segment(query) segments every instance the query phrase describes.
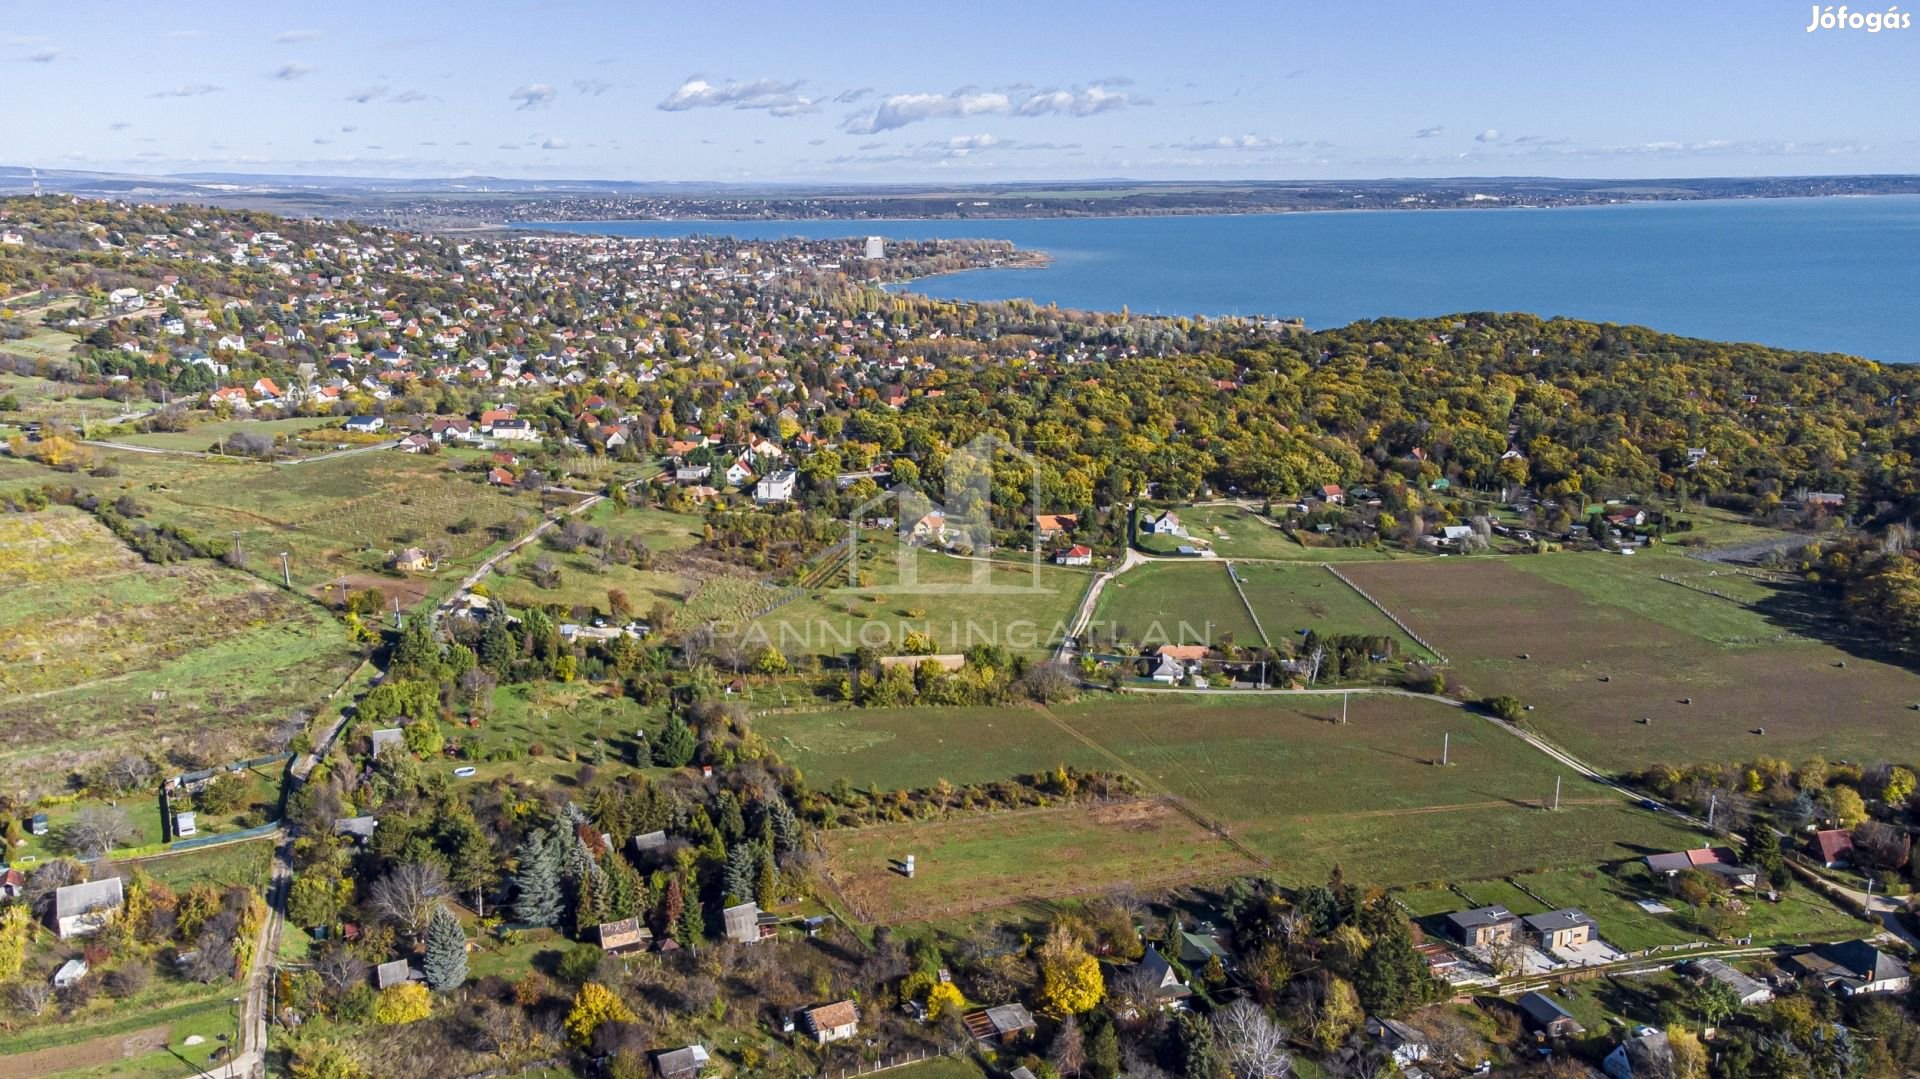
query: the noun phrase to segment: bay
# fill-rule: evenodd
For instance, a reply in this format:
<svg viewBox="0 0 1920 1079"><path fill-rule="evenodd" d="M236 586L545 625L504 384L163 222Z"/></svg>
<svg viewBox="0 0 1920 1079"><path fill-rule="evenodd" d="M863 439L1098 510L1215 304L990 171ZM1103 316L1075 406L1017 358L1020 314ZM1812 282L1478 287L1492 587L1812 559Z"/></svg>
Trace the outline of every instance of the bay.
<svg viewBox="0 0 1920 1079"><path fill-rule="evenodd" d="M1019 298L1077 308L1175 315L1261 315L1302 318L1314 329L1385 316L1422 317L1473 311L1512 311L1641 325L1677 334L1816 351L1844 352L1893 363L1920 360L1920 196L1629 203L1596 207L1050 219L562 222L526 226L583 233L657 237L720 233L750 239L879 235L891 239L989 238L1048 253L1046 268L976 270L922 279L905 287L934 296L972 302Z"/></svg>

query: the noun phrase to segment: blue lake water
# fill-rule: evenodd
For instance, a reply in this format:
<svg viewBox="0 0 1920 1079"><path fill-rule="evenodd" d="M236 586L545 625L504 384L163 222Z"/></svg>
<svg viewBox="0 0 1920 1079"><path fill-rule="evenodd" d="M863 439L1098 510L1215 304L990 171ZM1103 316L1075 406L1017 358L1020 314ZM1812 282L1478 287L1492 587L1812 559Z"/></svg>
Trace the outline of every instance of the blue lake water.
<svg viewBox="0 0 1920 1079"><path fill-rule="evenodd" d="M1854 354L1891 362L1920 361L1920 196L1635 204L1561 209L1373 212L1125 218L937 221L667 221L567 222L538 227L629 236L733 235L745 238L883 236L896 239L993 238L1049 253L1053 263L1042 269L987 269L922 279L913 290L960 300L1028 299L1070 307L1166 314L1257 314L1302 318L1315 329L1378 316L1428 316L1470 311L1518 311L1635 324L1692 336Z"/></svg>

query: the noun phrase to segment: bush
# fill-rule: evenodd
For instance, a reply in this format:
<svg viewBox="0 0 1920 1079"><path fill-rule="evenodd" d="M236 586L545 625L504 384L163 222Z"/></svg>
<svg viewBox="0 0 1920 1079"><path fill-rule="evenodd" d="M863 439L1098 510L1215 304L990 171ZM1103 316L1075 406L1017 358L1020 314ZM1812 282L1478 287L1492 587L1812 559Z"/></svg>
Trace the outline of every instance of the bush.
<svg viewBox="0 0 1920 1079"><path fill-rule="evenodd" d="M417 982L406 982L380 991L374 1004L373 1017L376 1022L385 1025L402 1025L426 1019L432 1014L431 998L426 986Z"/></svg>
<svg viewBox="0 0 1920 1079"><path fill-rule="evenodd" d="M586 983L597 971L603 957L602 949L592 944L577 944L562 955L555 971L562 980L577 984Z"/></svg>
<svg viewBox="0 0 1920 1079"><path fill-rule="evenodd" d="M1508 695L1497 695L1481 701L1483 707L1493 715L1509 722L1516 722L1524 715L1525 708L1518 698Z"/></svg>

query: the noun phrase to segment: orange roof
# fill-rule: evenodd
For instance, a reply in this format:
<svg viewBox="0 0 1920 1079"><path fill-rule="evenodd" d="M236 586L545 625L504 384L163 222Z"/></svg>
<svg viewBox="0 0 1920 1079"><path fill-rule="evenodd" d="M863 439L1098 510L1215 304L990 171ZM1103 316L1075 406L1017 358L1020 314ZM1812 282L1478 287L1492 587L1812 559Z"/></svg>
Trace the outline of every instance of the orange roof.
<svg viewBox="0 0 1920 1079"><path fill-rule="evenodd" d="M1199 644L1187 645L1162 644L1156 651L1156 655L1166 658L1183 661L1197 661L1205 658L1208 652L1208 646Z"/></svg>

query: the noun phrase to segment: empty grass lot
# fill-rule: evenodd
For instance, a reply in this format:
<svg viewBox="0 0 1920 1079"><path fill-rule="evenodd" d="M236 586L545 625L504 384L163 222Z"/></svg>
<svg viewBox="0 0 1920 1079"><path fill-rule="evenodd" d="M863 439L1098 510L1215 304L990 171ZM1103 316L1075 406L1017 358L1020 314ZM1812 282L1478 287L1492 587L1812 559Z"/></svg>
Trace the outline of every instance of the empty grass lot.
<svg viewBox="0 0 1920 1079"><path fill-rule="evenodd" d="M1180 643L1217 643L1229 638L1242 645L1258 645L1261 639L1221 561L1199 560L1188 562L1155 562L1139 566L1111 579L1101 592L1088 635L1097 640L1113 639L1143 644Z"/></svg>

